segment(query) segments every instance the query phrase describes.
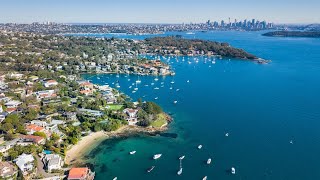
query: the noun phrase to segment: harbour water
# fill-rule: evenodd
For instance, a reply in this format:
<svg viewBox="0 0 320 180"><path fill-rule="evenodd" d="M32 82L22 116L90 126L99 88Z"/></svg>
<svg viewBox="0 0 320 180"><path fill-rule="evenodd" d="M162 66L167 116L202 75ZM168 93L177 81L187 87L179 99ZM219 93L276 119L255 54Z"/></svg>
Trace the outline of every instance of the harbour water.
<svg viewBox="0 0 320 180"><path fill-rule="evenodd" d="M151 76L140 76L141 84L137 85L139 89L136 93L132 93L137 76L133 75L122 75L118 78L114 75L83 75L87 79L98 84L109 84L114 87L112 83L119 80L120 90L136 99L140 97L148 101L154 101L160 104L166 112L172 113L174 120L168 132L178 134L177 138L164 137L158 136L154 137L138 136L110 140L106 140L86 156L86 161L93 165L96 175L96 179L140 179L185 179L189 180L202 179L205 175L210 179L291 179L320 179L319 163L320 159L320 54L320 39L306 38L292 38L264 37L260 35L264 32L229 32L197 32L193 35L177 32L165 33L171 35L180 34L187 38L197 38L225 42L254 54L265 59L272 60L271 64L263 65L241 60L218 59L214 63L204 57L199 57L198 64L193 57L184 57L170 58L170 62L176 72L176 76L158 77L158 82ZM182 165L183 169L182 175L178 176L179 164L178 157L185 155ZM162 153L162 158L153 161L152 155ZM142 39L149 36L123 36L127 38ZM230 173L231 166L236 168L235 176ZM145 171L152 166L156 166L150 174ZM212 158L211 165L206 164L207 158ZM204 145L201 151L196 147L200 144ZM135 155L128 155L133 150L137 151ZM109 37L112 35L97 35ZM228 138L224 135L229 132ZM169 59L160 57L165 61Z"/></svg>

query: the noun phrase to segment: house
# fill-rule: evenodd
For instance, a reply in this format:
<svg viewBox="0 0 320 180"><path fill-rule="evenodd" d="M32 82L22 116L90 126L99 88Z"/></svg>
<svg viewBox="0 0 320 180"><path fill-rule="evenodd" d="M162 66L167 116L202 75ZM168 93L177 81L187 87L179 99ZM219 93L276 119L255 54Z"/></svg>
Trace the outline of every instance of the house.
<svg viewBox="0 0 320 180"><path fill-rule="evenodd" d="M30 142L36 144L45 144L45 138L39 136L29 135L23 135L22 137L21 135L21 140L24 142Z"/></svg>
<svg viewBox="0 0 320 180"><path fill-rule="evenodd" d="M19 101L11 100L13 101L10 101L6 103L5 104L6 107L9 108L16 108L22 103Z"/></svg>
<svg viewBox="0 0 320 180"><path fill-rule="evenodd" d="M80 90L80 94L87 95L85 96L92 95L93 94L93 90L87 89L83 90Z"/></svg>
<svg viewBox="0 0 320 180"><path fill-rule="evenodd" d="M52 170L60 170L62 167L64 163L63 159L58 155L56 154L48 154L44 157L43 161L45 165L47 170L49 171L47 172L52 172Z"/></svg>
<svg viewBox="0 0 320 180"><path fill-rule="evenodd" d="M34 157L30 154L23 154L19 156L18 157L18 158L14 160L14 161L22 173L24 175L25 175L32 171L34 167Z"/></svg>
<svg viewBox="0 0 320 180"><path fill-rule="evenodd" d="M68 180L93 180L94 178L95 173L90 171L90 169L86 167L87 168L74 168L70 169L68 177Z"/></svg>
<svg viewBox="0 0 320 180"><path fill-rule="evenodd" d="M16 139L14 139L10 141L5 142L3 145L0 145L0 153L5 154L7 151L15 146L19 140L18 138Z"/></svg>
<svg viewBox="0 0 320 180"><path fill-rule="evenodd" d="M16 167L10 162L1 162L0 160L0 179L15 179L17 175L18 171Z"/></svg>
<svg viewBox="0 0 320 180"><path fill-rule="evenodd" d="M48 87L52 87L58 85L58 82L54 80L48 80L44 82L43 85L48 88Z"/></svg>
<svg viewBox="0 0 320 180"><path fill-rule="evenodd" d="M103 112L95 110L87 109L80 108L82 109L78 109L79 113L87 115L93 117L99 117L103 115Z"/></svg>
<svg viewBox="0 0 320 180"><path fill-rule="evenodd" d="M39 77L37 76L33 76L33 75L28 78L28 79L33 82L35 82L39 80Z"/></svg>
<svg viewBox="0 0 320 180"><path fill-rule="evenodd" d="M66 117L67 121L73 121L77 120L77 113L75 112L65 112L64 111L63 116Z"/></svg>
<svg viewBox="0 0 320 180"><path fill-rule="evenodd" d="M46 129L42 127L34 124L30 124L26 126L27 135L28 134L32 134L31 135L36 132L44 132L45 130Z"/></svg>
<svg viewBox="0 0 320 180"><path fill-rule="evenodd" d="M50 98L56 97L58 95L56 95L54 90L44 90L46 91L41 91L35 92L35 94L37 98L37 99Z"/></svg>
<svg viewBox="0 0 320 180"><path fill-rule="evenodd" d="M137 117L138 110L137 109L127 108L123 110L123 114L124 112L127 116L125 119L127 120L129 125L134 125L138 122Z"/></svg>

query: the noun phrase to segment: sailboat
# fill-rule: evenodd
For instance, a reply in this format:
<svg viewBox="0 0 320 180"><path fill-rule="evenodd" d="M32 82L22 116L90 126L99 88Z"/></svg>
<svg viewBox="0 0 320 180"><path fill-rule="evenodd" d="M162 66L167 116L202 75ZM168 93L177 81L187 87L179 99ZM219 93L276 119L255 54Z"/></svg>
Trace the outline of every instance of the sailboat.
<svg viewBox="0 0 320 180"><path fill-rule="evenodd" d="M136 83L141 83L141 81L138 75L138 80L136 80Z"/></svg>
<svg viewBox="0 0 320 180"><path fill-rule="evenodd" d="M180 159L180 168L178 172L176 173L179 175L183 174L182 173L183 168L182 167L182 159Z"/></svg>

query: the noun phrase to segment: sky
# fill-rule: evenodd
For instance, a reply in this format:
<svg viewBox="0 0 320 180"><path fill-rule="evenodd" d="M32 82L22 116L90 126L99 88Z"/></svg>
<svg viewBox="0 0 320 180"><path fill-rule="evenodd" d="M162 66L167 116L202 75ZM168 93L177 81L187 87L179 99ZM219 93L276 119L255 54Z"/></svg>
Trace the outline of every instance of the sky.
<svg viewBox="0 0 320 180"><path fill-rule="evenodd" d="M208 20L215 21L226 20L230 17L232 21L236 20L252 19L265 20L269 22L280 23L320 23L320 0L226 0L0 0L0 23L7 23L11 22L16 23L49 22L68 23L189 23L204 22Z"/></svg>

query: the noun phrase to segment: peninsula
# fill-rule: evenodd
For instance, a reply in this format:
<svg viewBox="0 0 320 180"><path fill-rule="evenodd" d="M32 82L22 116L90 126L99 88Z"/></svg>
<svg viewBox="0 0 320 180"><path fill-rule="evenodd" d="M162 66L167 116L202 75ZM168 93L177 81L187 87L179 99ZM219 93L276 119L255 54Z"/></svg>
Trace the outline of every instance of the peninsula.
<svg viewBox="0 0 320 180"><path fill-rule="evenodd" d="M264 35L262 36L279 37L299 37L316 38L320 38L320 31L276 31L272 32L269 32L261 35Z"/></svg>

